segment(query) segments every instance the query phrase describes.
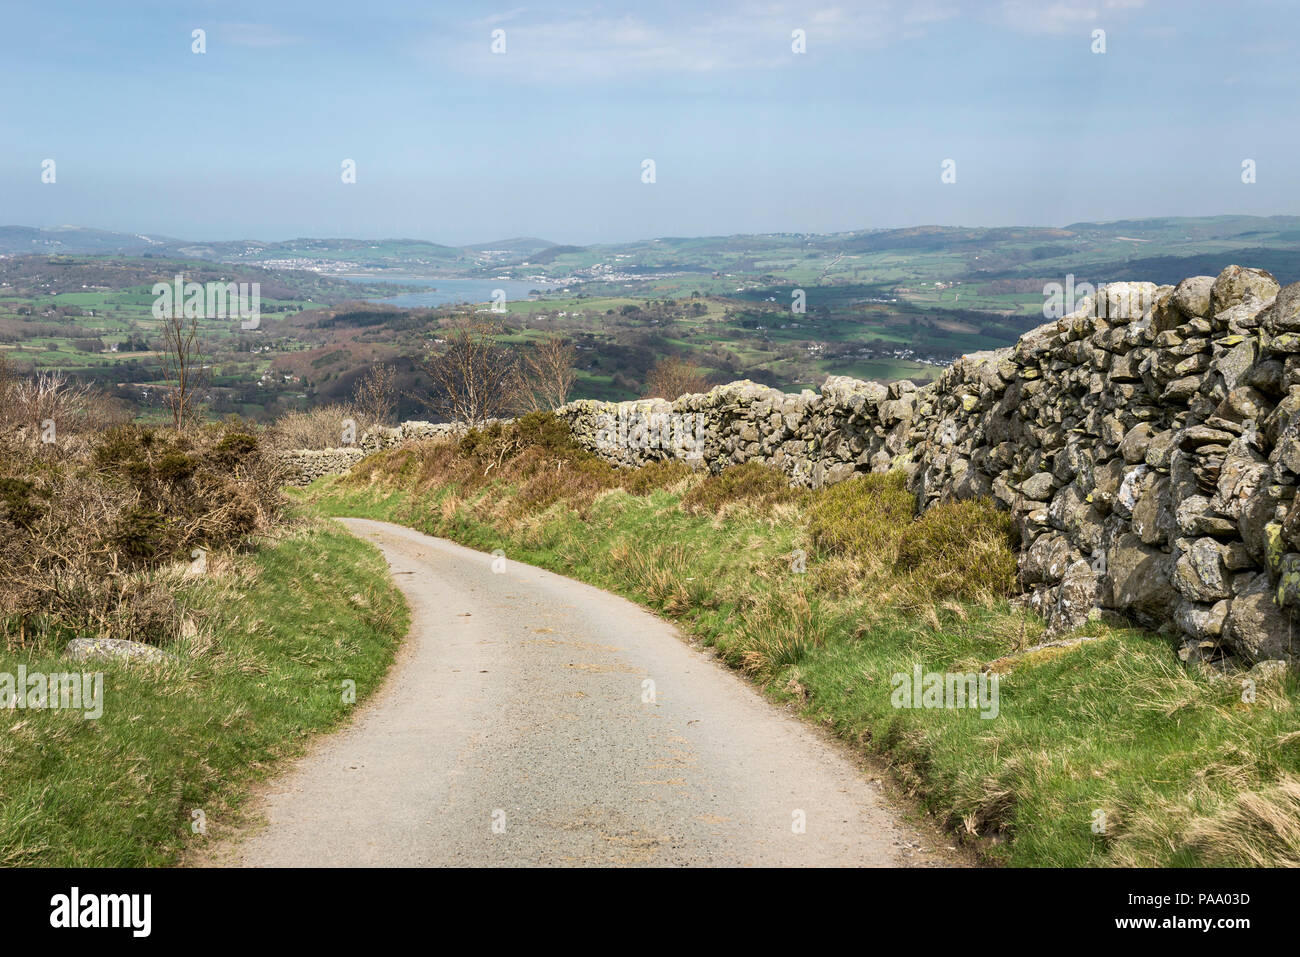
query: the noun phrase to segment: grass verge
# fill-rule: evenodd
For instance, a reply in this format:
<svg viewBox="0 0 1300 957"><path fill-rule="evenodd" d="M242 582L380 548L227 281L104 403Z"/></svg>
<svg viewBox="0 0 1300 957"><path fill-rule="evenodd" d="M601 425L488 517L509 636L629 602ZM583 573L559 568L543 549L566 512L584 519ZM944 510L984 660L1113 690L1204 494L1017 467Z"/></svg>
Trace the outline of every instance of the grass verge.
<svg viewBox="0 0 1300 957"><path fill-rule="evenodd" d="M325 522L311 521L263 542L249 554L209 554L207 574L186 579L175 588L195 627L169 647L175 660L154 667L105 662L71 663L52 642L0 654L0 673L103 672L103 716L87 721L79 711L20 709L0 713L0 866L143 866L171 864L195 840L197 823L230 822L255 779L266 775L274 762L301 752L307 737L343 722L355 705L344 702L343 681L354 681L358 702L378 687L408 626L407 612L379 551Z"/></svg>

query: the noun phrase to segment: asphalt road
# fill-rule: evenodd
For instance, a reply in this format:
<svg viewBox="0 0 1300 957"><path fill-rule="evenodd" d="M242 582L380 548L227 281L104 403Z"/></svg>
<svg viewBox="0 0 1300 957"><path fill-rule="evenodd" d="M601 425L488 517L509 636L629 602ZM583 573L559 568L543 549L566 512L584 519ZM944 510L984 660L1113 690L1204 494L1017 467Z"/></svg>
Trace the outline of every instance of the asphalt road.
<svg viewBox="0 0 1300 957"><path fill-rule="evenodd" d="M624 599L531 566L492 557L388 523L346 518L347 528L381 548L413 612L412 630L384 684L345 730L325 737L258 797L261 823L220 843L195 863L244 866L649 865L895 866L954 863L887 801L841 745L766 700L752 686L682 638L671 626Z"/></svg>

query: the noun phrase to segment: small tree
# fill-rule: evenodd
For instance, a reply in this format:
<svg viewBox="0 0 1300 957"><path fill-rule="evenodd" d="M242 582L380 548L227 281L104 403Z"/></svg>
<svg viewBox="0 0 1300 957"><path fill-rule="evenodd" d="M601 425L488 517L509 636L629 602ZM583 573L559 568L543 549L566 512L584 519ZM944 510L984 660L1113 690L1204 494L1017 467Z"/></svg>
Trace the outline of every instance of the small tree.
<svg viewBox="0 0 1300 957"><path fill-rule="evenodd" d="M355 386L353 397L355 407L362 417L374 424L385 425L392 415L396 405L396 371L393 366L382 362L372 367L366 375Z"/></svg>
<svg viewBox="0 0 1300 957"><path fill-rule="evenodd" d="M566 403L576 377L574 366L576 358L576 349L572 342L551 334L532 346L524 355L520 364L521 386L519 391L521 406L527 411L552 410Z"/></svg>
<svg viewBox="0 0 1300 957"><path fill-rule="evenodd" d="M202 358L198 317L168 316L162 320L162 345L161 356L163 379L169 385L165 401L172 414L174 429L179 430L196 417L195 405L202 371Z"/></svg>
<svg viewBox="0 0 1300 957"><path fill-rule="evenodd" d="M472 428L480 426L489 419L502 417L516 407L519 381L517 358L513 351L497 342L500 326L475 318L455 320L443 334L445 341L422 360L422 366L433 381L434 390L431 396L420 398L423 402L450 420L463 423Z"/></svg>
<svg viewBox="0 0 1300 957"><path fill-rule="evenodd" d="M647 376L646 383L647 396L667 399L671 401L685 394L703 393L709 389L708 381L700 367L692 361L669 355L656 363Z"/></svg>

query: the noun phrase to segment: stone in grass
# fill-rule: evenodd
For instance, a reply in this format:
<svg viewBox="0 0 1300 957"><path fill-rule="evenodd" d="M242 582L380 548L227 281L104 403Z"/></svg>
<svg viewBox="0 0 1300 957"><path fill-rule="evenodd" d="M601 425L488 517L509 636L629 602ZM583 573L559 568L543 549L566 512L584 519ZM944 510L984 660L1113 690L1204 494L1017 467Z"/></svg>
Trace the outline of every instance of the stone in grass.
<svg viewBox="0 0 1300 957"><path fill-rule="evenodd" d="M75 660L116 660L149 664L162 664L177 660L174 655L156 646L131 640L104 638L77 638L69 642L63 651L67 656Z"/></svg>
<svg viewBox="0 0 1300 957"><path fill-rule="evenodd" d="M1288 661L1277 659L1267 659L1258 662L1250 668L1248 675L1258 682L1280 682L1286 675L1289 669Z"/></svg>
<svg viewBox="0 0 1300 957"><path fill-rule="evenodd" d="M1039 664L1068 653L1099 638L1092 636L1081 636L1072 638L1045 641L1021 651L1005 655L986 664L983 669L984 673L995 673L999 675L1006 675L1022 664Z"/></svg>

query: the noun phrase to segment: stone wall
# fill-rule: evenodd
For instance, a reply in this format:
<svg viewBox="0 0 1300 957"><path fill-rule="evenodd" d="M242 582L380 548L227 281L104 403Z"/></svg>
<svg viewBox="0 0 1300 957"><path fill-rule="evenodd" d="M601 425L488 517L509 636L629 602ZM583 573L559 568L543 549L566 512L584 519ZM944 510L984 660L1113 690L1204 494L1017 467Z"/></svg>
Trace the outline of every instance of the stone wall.
<svg viewBox="0 0 1300 957"><path fill-rule="evenodd" d="M715 470L752 459L781 468L794 482L817 487L863 472L905 468L919 505L990 494L1013 512L1022 534L1021 572L1032 603L1059 632L1106 608L1179 636L1183 658L1234 655L1249 662L1295 656L1292 615L1300 604L1300 509L1291 508L1300 471L1300 283L1281 288L1267 272L1233 266L1217 277L1192 277L1174 287L1140 283L1111 283L1068 316L1030 331L1012 348L963 357L926 388L831 377L819 391L790 395L745 380L677 399L624 403L574 402L558 410L580 443L618 465L636 465L672 456Z"/></svg>
<svg viewBox="0 0 1300 957"><path fill-rule="evenodd" d="M465 431L465 426L455 423L432 423L425 421L408 421L391 428L381 426L368 429L363 433L358 443L359 447L367 454L384 449L399 446L408 442L462 435Z"/></svg>
<svg viewBox="0 0 1300 957"><path fill-rule="evenodd" d="M367 454L358 448L350 447L324 450L295 450L275 453L284 467L286 485L302 487L323 476L346 473Z"/></svg>
<svg viewBox="0 0 1300 957"><path fill-rule="evenodd" d="M717 387L707 393L682 396L674 402L655 400L615 403L579 400L556 410L568 422L577 441L617 465L637 465L669 457L698 462L712 470L753 460L773 465L785 471L795 483L814 487L838 481L860 471L886 471L907 461L914 408L923 391L907 380L886 385L837 376L828 378L820 390L790 394L746 380Z"/></svg>
<svg viewBox="0 0 1300 957"><path fill-rule="evenodd" d="M1178 638L1184 659L1235 657L1247 662L1300 657L1292 620L1300 605L1300 508L1292 508L1300 469L1300 282L1283 288L1265 271L1231 266L1217 277L1192 277L1173 287L1142 283L1111 283L1067 316L1028 332L1014 347L962 357L927 387L829 377L820 390L789 394L745 380L679 399L608 403L580 399L557 410L579 443L621 467L676 457L713 471L752 460L778 467L796 484L817 487L864 473L904 469L921 509L949 500L991 495L1013 513L1022 538L1021 577L1030 603L1058 633L1108 609ZM458 426L411 421L395 428L367 430L355 448L284 453L298 484L347 470L366 454L408 442L461 434Z"/></svg>
<svg viewBox="0 0 1300 957"><path fill-rule="evenodd" d="M345 474L366 455L412 442L462 435L466 431L463 425L452 423L432 423L424 421L407 421L395 427L372 427L363 433L355 446L320 450L294 450L277 453L287 474L286 485L302 487L325 475Z"/></svg>

